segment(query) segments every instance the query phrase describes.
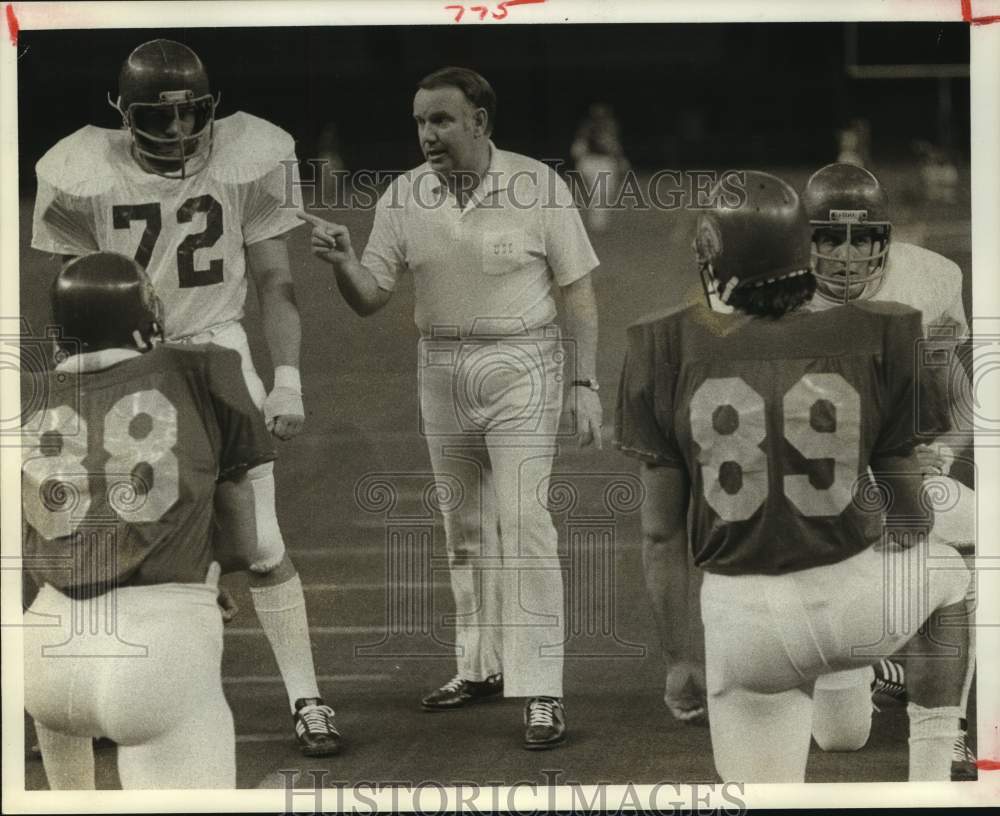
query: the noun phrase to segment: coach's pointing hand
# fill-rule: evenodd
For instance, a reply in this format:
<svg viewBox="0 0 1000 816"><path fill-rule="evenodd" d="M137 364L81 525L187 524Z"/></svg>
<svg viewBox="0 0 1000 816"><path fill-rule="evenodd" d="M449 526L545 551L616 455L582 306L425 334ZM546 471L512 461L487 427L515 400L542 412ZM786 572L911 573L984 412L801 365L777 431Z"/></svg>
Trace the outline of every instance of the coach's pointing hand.
<svg viewBox="0 0 1000 816"><path fill-rule="evenodd" d="M312 225L311 248L314 255L332 265L339 290L347 303L358 315L365 316L372 314L385 305L391 295L389 290L381 289L372 273L360 263L351 244L349 229L345 226L327 221L300 210L297 215L300 219Z"/></svg>
<svg viewBox="0 0 1000 816"><path fill-rule="evenodd" d="M357 262L357 258L351 245L350 234L346 226L327 221L300 210L297 215L300 219L312 225L311 246L313 254L329 263L339 266Z"/></svg>

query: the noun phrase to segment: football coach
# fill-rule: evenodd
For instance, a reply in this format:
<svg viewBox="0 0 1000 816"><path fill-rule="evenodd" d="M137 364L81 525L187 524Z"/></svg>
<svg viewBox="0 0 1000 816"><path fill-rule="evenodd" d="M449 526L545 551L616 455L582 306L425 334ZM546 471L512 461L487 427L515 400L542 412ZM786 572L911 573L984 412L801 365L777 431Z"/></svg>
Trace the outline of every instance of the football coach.
<svg viewBox="0 0 1000 816"><path fill-rule="evenodd" d="M346 227L303 214L313 226L312 252L333 266L339 289L352 310L365 317L387 304L404 270L414 275L415 321L421 333L418 354L421 425L437 482L460 483L457 501L442 503L456 616L457 675L421 700L427 711L451 710L505 696L524 698L524 748L548 749L566 740L566 722L563 704L563 585L557 553L557 535L546 504L563 400L564 352L552 284L561 290L568 338L576 347L567 390L579 444L601 446L602 413L595 373L598 321L590 273L599 265L569 189L556 172L539 161L497 148L491 139L496 117L496 97L488 81L466 68L445 67L419 81L413 104L413 117L425 163L395 179L377 203L372 233L359 263Z"/></svg>

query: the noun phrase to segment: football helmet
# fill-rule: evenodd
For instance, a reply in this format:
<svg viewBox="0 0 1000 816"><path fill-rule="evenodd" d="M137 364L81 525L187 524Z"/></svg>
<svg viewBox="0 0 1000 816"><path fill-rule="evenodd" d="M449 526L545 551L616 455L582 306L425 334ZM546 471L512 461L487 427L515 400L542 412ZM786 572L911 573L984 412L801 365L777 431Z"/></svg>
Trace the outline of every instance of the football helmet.
<svg viewBox="0 0 1000 816"><path fill-rule="evenodd" d="M701 213L697 223L694 249L706 296L714 309L725 311L733 291L810 273L810 231L805 211L795 190L783 180L764 172L744 171L735 174L736 188L743 190L742 201L732 207L717 193L724 182L731 191L734 186L731 179L724 179L713 194L716 206Z"/></svg>
<svg viewBox="0 0 1000 816"><path fill-rule="evenodd" d="M121 114L124 126L131 134L133 156L145 171L171 178L184 178L201 170L207 164L212 146L215 110L220 98L212 95L206 70L198 56L187 46L171 40L158 39L137 46L124 62L119 76L117 101L108 101Z"/></svg>
<svg viewBox="0 0 1000 816"><path fill-rule="evenodd" d="M162 305L146 272L131 259L113 252L97 252L76 258L64 266L57 275L51 289L51 305L54 318L67 342L59 342L60 350L70 354L112 348L137 348L133 333L138 331L146 350L152 347L155 339L162 339L164 330Z"/></svg>
<svg viewBox="0 0 1000 816"><path fill-rule="evenodd" d="M813 231L813 247L814 271L820 295L839 302L870 297L879 289L886 271L891 234L888 196L877 178L865 168L846 163L832 163L818 170L807 181L802 197Z"/></svg>

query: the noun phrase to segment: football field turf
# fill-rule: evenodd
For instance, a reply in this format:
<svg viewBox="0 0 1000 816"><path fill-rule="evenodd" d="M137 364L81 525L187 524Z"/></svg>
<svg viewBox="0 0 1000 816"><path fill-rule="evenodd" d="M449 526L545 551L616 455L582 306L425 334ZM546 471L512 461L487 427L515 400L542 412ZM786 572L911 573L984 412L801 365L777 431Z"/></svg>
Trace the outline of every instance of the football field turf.
<svg viewBox="0 0 1000 816"><path fill-rule="evenodd" d="M422 713L418 698L454 675L449 614L453 613L440 517L427 510L426 495L432 480L425 444L419 433L412 281L405 280L385 310L365 320L354 315L340 298L330 268L309 255L306 226L289 239L303 328L302 376L307 418L302 435L280 446L276 468L279 521L305 587L320 689L335 711L346 744L341 756L303 760L294 741L285 693L241 574L224 579L237 596L241 614L227 627L223 668L226 692L236 721L239 787L282 786L284 776L326 771L325 784L369 782L427 783L684 782L715 780L708 729L674 722L663 705L662 657L643 586L635 464L614 450L607 435L603 451L579 450L569 435L561 443L550 492L565 570L569 638L566 644L565 693L569 741L556 751L522 751L521 701L503 701L446 713ZM641 316L673 305L699 289L691 260L692 212L628 211L613 213L609 230L592 238L602 265L594 280L600 313L599 376L607 432L611 429L626 326ZM810 781L889 781L906 779L907 721L904 708L891 707L875 715L870 745L855 754L824 754L813 745L807 774ZM955 260L970 275L967 207L961 205L939 220L917 206L897 220L897 239L912 237ZM45 336L47 288L55 266L43 255L29 249L30 200L21 207L22 311L34 336ZM359 255L370 229L372 212L316 212L349 225ZM247 323L258 366L268 384L271 368L251 303ZM117 786L112 750L98 751L99 787ZM27 761L28 789L46 787L40 761ZM807 173L776 171L800 188Z"/></svg>

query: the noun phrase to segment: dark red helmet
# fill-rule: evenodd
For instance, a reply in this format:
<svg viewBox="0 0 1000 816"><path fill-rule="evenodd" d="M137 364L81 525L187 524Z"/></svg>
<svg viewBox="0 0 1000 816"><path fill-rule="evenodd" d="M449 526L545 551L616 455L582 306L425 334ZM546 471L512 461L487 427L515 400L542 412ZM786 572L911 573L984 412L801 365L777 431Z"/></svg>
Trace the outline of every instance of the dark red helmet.
<svg viewBox="0 0 1000 816"><path fill-rule="evenodd" d="M124 125L132 134L133 154L141 166L149 172L169 177L185 178L205 167L211 151L215 109L219 98L212 95L206 70L198 56L188 47L175 41L158 39L140 45L125 59L119 77L117 103L111 103L122 115Z"/></svg>
<svg viewBox="0 0 1000 816"><path fill-rule="evenodd" d="M51 307L56 324L61 328L61 336L78 342L60 343L60 348L67 353L87 352L110 348L137 348L133 333L138 332L146 346L151 347L153 338L163 338L162 306L145 271L128 257L113 252L97 252L74 259L59 271L51 288Z"/></svg>
<svg viewBox="0 0 1000 816"><path fill-rule="evenodd" d="M698 220L694 246L705 289L711 303L715 297L725 305L736 290L810 273L810 230L805 211L795 190L783 180L767 173L756 171L741 171L729 174L717 187L712 197L717 203L715 207L702 213ZM731 197L734 190L742 190L739 202L726 200L719 192L725 187Z"/></svg>
<svg viewBox="0 0 1000 816"><path fill-rule="evenodd" d="M886 270L891 237L888 194L874 175L863 167L845 163L832 163L818 170L808 180L802 196L813 230L813 252L820 295L842 302L873 295L878 289ZM872 241L870 254L860 254L853 249L861 238L867 246L869 237ZM835 249L825 251L826 245Z"/></svg>

